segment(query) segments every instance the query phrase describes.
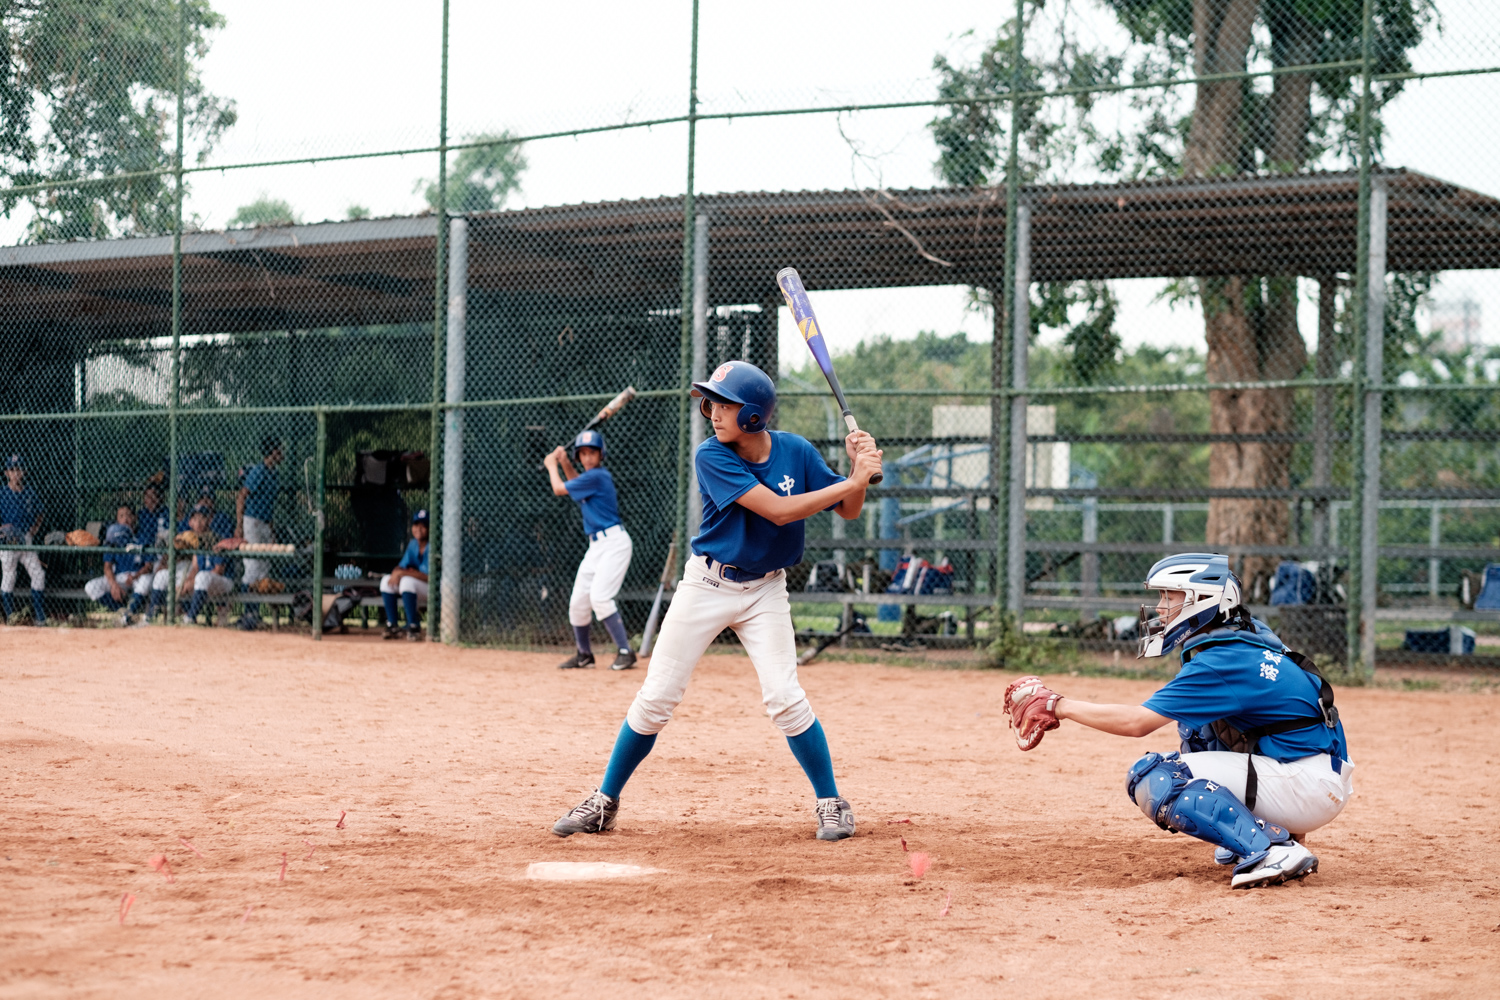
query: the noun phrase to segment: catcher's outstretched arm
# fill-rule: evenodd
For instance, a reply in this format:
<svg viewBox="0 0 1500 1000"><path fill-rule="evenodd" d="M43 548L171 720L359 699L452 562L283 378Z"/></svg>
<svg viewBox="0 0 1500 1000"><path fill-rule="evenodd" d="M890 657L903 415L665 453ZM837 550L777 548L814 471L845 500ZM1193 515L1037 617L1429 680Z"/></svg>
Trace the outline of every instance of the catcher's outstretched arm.
<svg viewBox="0 0 1500 1000"><path fill-rule="evenodd" d="M1143 737L1169 724L1172 720L1140 705L1100 704L1081 701L1063 696L1055 703L1054 712L1058 719L1074 721L1091 728L1116 735L1131 737Z"/></svg>

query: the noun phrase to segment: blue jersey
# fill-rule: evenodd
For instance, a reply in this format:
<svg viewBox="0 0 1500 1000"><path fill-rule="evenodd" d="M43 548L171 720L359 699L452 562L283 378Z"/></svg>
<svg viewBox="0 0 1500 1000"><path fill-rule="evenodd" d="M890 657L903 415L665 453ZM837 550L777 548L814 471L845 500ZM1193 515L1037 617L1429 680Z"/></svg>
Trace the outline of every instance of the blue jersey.
<svg viewBox="0 0 1500 1000"><path fill-rule="evenodd" d="M772 448L766 463L750 463L712 436L697 447L695 465L702 502L702 531L691 540L693 553L755 573L769 573L801 562L805 536L803 520L779 526L735 502L757 485L765 485L782 497L812 492L842 482L844 478L834 473L811 443L794 434L770 430Z"/></svg>
<svg viewBox="0 0 1500 1000"><path fill-rule="evenodd" d="M112 568L114 575L119 576L138 572L144 566L144 560L141 554L133 552L119 551L105 553L102 561Z"/></svg>
<svg viewBox="0 0 1500 1000"><path fill-rule="evenodd" d="M18 541L27 533L31 532L43 510L41 503L36 493L32 488L25 486L18 492L10 489L8 484L0 484L0 526L11 525L10 541Z"/></svg>
<svg viewBox="0 0 1500 1000"><path fill-rule="evenodd" d="M170 517L164 506L153 510L143 507L137 513L138 528L135 541L142 546L155 547L159 531L167 529L170 524Z"/></svg>
<svg viewBox="0 0 1500 1000"><path fill-rule="evenodd" d="M194 559L198 572L212 572L217 568L226 566L226 559L222 555L214 554L198 554Z"/></svg>
<svg viewBox="0 0 1500 1000"><path fill-rule="evenodd" d="M397 568L415 570L424 574L429 572L430 543L421 547L414 537L409 543Z"/></svg>
<svg viewBox="0 0 1500 1000"><path fill-rule="evenodd" d="M1254 631L1218 629L1188 639L1182 650L1187 662L1174 679L1144 702L1144 707L1178 722L1184 751L1202 748L1188 746L1189 740L1214 742L1212 734L1201 731L1211 723L1223 719L1241 732L1287 719L1320 717L1320 681L1284 655L1286 647L1268 627L1256 619ZM1257 753L1284 762L1326 752L1350 760L1342 723L1331 729L1322 724L1260 738Z"/></svg>
<svg viewBox="0 0 1500 1000"><path fill-rule="evenodd" d="M578 503L582 513L584 531L587 536L621 523L616 490L612 476L608 470L602 467L596 467L566 481L565 486L571 499Z"/></svg>
<svg viewBox="0 0 1500 1000"><path fill-rule="evenodd" d="M243 508L245 516L268 522L272 521L276 497L279 486L276 472L262 462L250 468L246 473L243 486L249 491Z"/></svg>

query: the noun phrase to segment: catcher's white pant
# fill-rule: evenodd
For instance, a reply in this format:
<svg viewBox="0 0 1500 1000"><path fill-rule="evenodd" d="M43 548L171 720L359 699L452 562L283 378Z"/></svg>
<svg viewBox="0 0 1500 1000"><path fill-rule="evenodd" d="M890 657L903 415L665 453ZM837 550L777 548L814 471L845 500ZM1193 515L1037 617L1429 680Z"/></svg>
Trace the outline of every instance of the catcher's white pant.
<svg viewBox="0 0 1500 1000"><path fill-rule="evenodd" d="M45 573L37 552L4 551L0 553L0 590L10 594L15 590L17 575L17 564L23 566L27 571L31 590L45 590ZM28 533L23 537L22 544L33 544L32 535Z"/></svg>
<svg viewBox="0 0 1500 1000"><path fill-rule="evenodd" d="M429 583L410 576L403 576L395 587L391 583L391 575L387 574L381 578L379 588L382 593L390 594L401 593L414 593L420 598L426 598L429 593Z"/></svg>
<svg viewBox="0 0 1500 1000"><path fill-rule="evenodd" d="M632 730L645 736L663 730L681 700L698 659L724 628L734 628L760 678L766 714L786 736L798 736L817 721L798 679L796 642L783 570L749 583L732 582L709 569L703 556L695 556L686 563L683 580L675 592L651 656L646 677L626 716Z"/></svg>
<svg viewBox="0 0 1500 1000"><path fill-rule="evenodd" d="M122 589L126 594L134 593L135 595L148 596L152 587L154 574L148 571L143 571L128 583L120 581ZM88 581L84 587L85 592L89 598L95 601L100 601L110 592L108 578L102 575Z"/></svg>
<svg viewBox="0 0 1500 1000"><path fill-rule="evenodd" d="M1257 800L1252 813L1258 818L1283 827L1295 835L1304 834L1327 824L1339 814L1353 793L1352 776L1354 764L1343 761L1339 774L1333 771L1329 754L1319 754L1284 763L1256 754ZM1224 786L1244 802L1247 771L1247 754L1222 751L1207 751L1181 754L1195 778L1202 778Z"/></svg>
<svg viewBox="0 0 1500 1000"><path fill-rule="evenodd" d="M618 608L615 597L620 589L632 558L633 546L631 538L622 525L615 525L602 532L603 537L592 539L586 553L577 570L569 606L569 621L574 626L587 626L592 622L591 613L596 614L601 621L616 613Z"/></svg>
<svg viewBox="0 0 1500 1000"><path fill-rule="evenodd" d="M271 522L265 521L245 515L243 519L243 536L246 543L274 543L275 539ZM244 562L243 582L247 588L269 575L270 565L266 560L246 558Z"/></svg>

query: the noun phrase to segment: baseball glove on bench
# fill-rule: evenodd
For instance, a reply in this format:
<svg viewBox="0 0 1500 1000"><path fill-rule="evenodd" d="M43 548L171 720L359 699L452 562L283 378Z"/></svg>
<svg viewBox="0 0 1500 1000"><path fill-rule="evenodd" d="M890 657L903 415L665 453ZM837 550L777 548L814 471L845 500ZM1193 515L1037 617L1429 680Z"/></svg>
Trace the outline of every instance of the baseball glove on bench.
<svg viewBox="0 0 1500 1000"><path fill-rule="evenodd" d="M1054 710L1060 695L1046 687L1038 676L1025 676L1011 683L1006 689L1003 706L1009 717L1009 726L1015 733L1019 749L1027 751L1038 745L1046 732L1058 728L1060 724Z"/></svg>

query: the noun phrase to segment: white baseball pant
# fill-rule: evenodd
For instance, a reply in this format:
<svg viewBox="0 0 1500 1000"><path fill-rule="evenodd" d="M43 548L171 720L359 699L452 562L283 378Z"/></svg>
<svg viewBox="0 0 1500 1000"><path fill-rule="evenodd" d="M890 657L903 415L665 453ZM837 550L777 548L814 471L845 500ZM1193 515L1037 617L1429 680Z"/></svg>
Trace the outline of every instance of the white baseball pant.
<svg viewBox="0 0 1500 1000"><path fill-rule="evenodd" d="M605 530L603 538L592 540L586 553L577 570L569 606L569 619L572 626L589 626L595 613L601 621L615 614L618 608L615 598L620 589L632 558L633 546L632 539L621 524Z"/></svg>
<svg viewBox="0 0 1500 1000"><path fill-rule="evenodd" d="M271 522L265 521L245 515L243 519L243 536L246 543L274 543L275 539ZM269 575L270 565L266 560L246 558L244 562L243 582L247 588Z"/></svg>
<svg viewBox="0 0 1500 1000"><path fill-rule="evenodd" d="M234 580L227 575L214 573L206 570L200 570L194 578L194 591L206 591L209 597L220 597L231 593L234 589Z"/></svg>
<svg viewBox="0 0 1500 1000"><path fill-rule="evenodd" d="M168 583L168 570L164 567L156 571L152 578L152 589L159 590L166 590ZM193 560L189 557L176 562L176 579L179 586L188 573Z"/></svg>
<svg viewBox="0 0 1500 1000"><path fill-rule="evenodd" d="M31 590L45 590L45 573L37 552L0 551L0 590L9 593L14 592L17 579L17 564L23 566L27 571ZM22 544L33 544L32 534L23 535Z"/></svg>
<svg viewBox="0 0 1500 1000"><path fill-rule="evenodd" d="M127 584L122 582L122 590L127 594L131 593L142 596L148 596L152 587L154 574L148 571L143 571ZM109 579L102 575L88 581L84 587L85 592L89 598L95 601L101 601L109 592Z"/></svg>
<svg viewBox="0 0 1500 1000"><path fill-rule="evenodd" d="M403 576L396 587L391 584L391 574L382 576L379 586L380 591L387 594L404 593L414 593L420 598L426 598L429 593L429 583L410 576Z"/></svg>
<svg viewBox="0 0 1500 1000"><path fill-rule="evenodd" d="M789 738L808 730L817 720L797 677L797 652L784 570L749 583L732 582L709 569L703 556L693 556L686 565L683 580L675 592L650 659L647 675L626 716L632 730L645 736L663 730L683 696L695 665L712 641L728 626L738 635L760 679L764 706L773 723Z"/></svg>
<svg viewBox="0 0 1500 1000"><path fill-rule="evenodd" d="M1333 772L1330 755L1319 754L1284 763L1256 754L1257 800L1252 812L1256 817L1285 828L1295 836L1320 828L1334 819L1353 795L1352 776L1354 764L1343 761L1340 773ZM1222 751L1206 751L1181 754L1195 778L1202 778L1224 786L1244 802L1247 771L1247 754Z"/></svg>

